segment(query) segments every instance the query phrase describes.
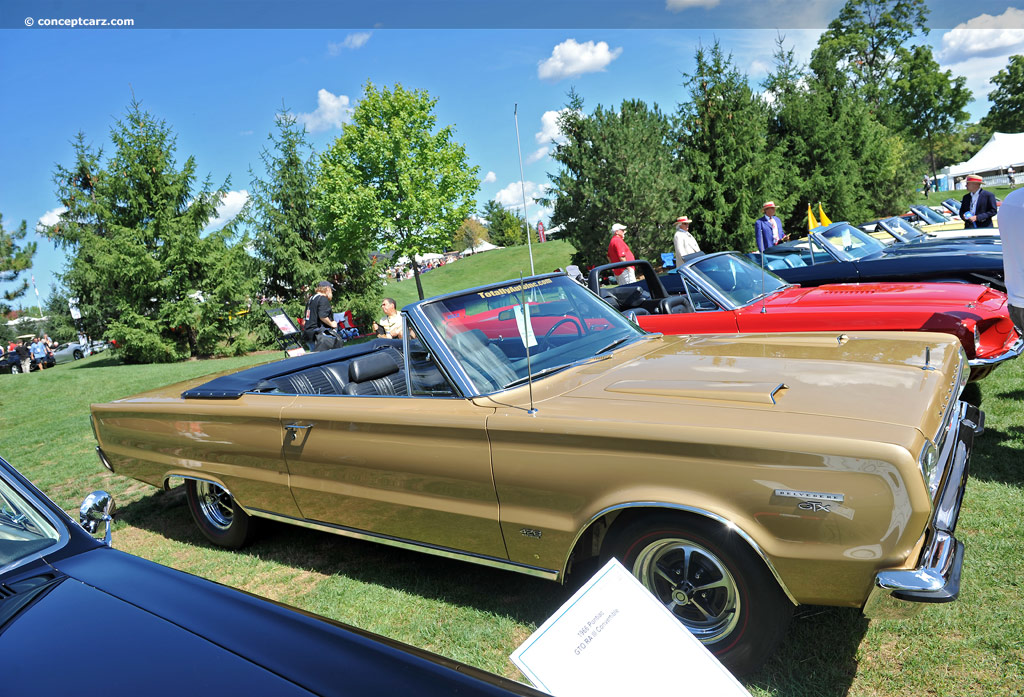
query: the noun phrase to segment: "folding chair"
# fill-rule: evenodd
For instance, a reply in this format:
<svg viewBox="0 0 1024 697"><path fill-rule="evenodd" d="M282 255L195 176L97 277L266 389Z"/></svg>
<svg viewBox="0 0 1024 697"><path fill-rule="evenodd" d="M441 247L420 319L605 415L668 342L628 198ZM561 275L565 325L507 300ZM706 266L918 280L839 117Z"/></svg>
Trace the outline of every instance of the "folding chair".
<svg viewBox="0 0 1024 697"><path fill-rule="evenodd" d="M674 252L660 253L663 268L668 269L676 267L676 262Z"/></svg>
<svg viewBox="0 0 1024 697"><path fill-rule="evenodd" d="M334 320L338 323L337 334L344 339L356 338L360 336L360 332L354 324L354 320L350 310L346 310L342 312L334 313Z"/></svg>
<svg viewBox="0 0 1024 697"><path fill-rule="evenodd" d="M305 354L306 350L302 342L302 335L296 324L282 306L277 308L264 310L282 334L277 339L280 346L287 356L291 357Z"/></svg>

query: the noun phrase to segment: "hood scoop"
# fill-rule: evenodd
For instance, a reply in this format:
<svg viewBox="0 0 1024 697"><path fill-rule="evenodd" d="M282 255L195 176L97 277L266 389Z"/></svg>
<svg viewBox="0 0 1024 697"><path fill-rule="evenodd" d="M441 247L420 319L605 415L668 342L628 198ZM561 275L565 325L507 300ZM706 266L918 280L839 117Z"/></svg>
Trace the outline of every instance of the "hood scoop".
<svg viewBox="0 0 1024 697"><path fill-rule="evenodd" d="M606 392L706 400L738 402L755 404L774 405L779 394L788 388L784 383L770 382L681 380L683 381L663 380L656 381L644 380L623 380L605 387Z"/></svg>

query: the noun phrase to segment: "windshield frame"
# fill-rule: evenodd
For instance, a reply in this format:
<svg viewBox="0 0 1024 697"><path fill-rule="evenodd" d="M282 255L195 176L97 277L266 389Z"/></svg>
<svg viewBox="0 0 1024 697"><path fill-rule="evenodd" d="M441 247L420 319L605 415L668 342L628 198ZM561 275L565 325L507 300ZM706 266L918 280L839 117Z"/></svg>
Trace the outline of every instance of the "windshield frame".
<svg viewBox="0 0 1024 697"><path fill-rule="evenodd" d="M495 283L454 292L417 302L403 309L420 333L420 338L430 349L438 361L444 363L444 368L463 396L470 399L502 392L507 388L501 384L494 389L486 389L476 384L449 342L435 324L434 318L446 301L465 296L476 295L509 287L537 284L550 279L564 279L567 287L587 293L598 308L621 321L619 330L626 331L630 341L624 342L615 349L631 345L635 341L661 335L648 333L613 309L601 298L587 287L578 283L561 271ZM543 356L543 352L533 353L537 349L530 347L532 362L530 373L537 374L549 366L535 364ZM593 356L580 356L573 358L566 356L567 368ZM612 326L608 336L617 335L616 327ZM521 291L514 290L508 294L513 295ZM531 315L531 320L541 315Z"/></svg>
<svg viewBox="0 0 1024 697"><path fill-rule="evenodd" d="M24 566L61 549L69 542L71 535L65 520L55 514L48 504L49 500L41 500L41 496L45 498L30 485L26 486L17 470L4 459L0 457L0 480L37 516L45 520L57 534L57 538L52 540L51 544L33 552L0 566L0 577L20 567Z"/></svg>
<svg viewBox="0 0 1024 697"><path fill-rule="evenodd" d="M845 222L839 222L825 228L812 231L809 235L824 249L838 261L853 262L878 256L884 252L885 247L883 243L858 228ZM838 232L847 228L851 230L851 235L857 238L874 251L862 256L856 256L845 250L833 244L826 234Z"/></svg>
<svg viewBox="0 0 1024 697"><path fill-rule="evenodd" d="M911 243L925 239L929 236L898 216L894 216L878 223L882 228L900 242Z"/></svg>
<svg viewBox="0 0 1024 697"><path fill-rule="evenodd" d="M689 280L722 308L726 310L736 310L756 303L775 292L794 285L786 281L765 266L763 270L766 277L771 276L782 284L765 293L759 294L744 303L738 303L715 286L698 270L697 266L713 258L726 256L742 265L747 264L759 273L763 268L748 259L734 252L728 251L709 254L693 259L678 268L678 272L685 280Z"/></svg>

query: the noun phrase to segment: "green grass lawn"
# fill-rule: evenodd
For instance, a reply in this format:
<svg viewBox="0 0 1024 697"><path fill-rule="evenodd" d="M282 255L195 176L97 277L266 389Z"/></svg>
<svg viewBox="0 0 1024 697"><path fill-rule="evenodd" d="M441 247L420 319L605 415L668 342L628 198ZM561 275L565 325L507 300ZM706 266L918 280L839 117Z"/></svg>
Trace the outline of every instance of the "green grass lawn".
<svg viewBox="0 0 1024 697"><path fill-rule="evenodd" d="M524 276L532 275L528 248L524 245L475 254L423 274L421 278L425 298L471 287L517 278L520 273ZM537 274L550 272L568 265L575 248L566 241L554 240L546 243L533 245L533 267ZM384 295L394 298L399 308L418 300L415 278L398 282L393 281L387 284Z"/></svg>
<svg viewBox="0 0 1024 697"><path fill-rule="evenodd" d="M119 509L112 542L118 549L325 615L515 678L520 677L506 656L564 601L570 591L552 582L283 525L265 525L264 536L245 551L232 552L210 547L191 522L181 491L162 492L105 471L98 461L89 424L89 405L192 377L274 359L279 353L166 365L123 366L107 353L29 376L0 375L0 452L70 513L91 489L103 488L114 493ZM988 431L976 441L970 482L957 532L967 545L962 594L957 603L927 607L916 619L896 622L866 621L856 609L800 607L777 656L744 683L754 695L786 697L821 695L1024 695L1024 408L1024 360L1000 368L981 384Z"/></svg>

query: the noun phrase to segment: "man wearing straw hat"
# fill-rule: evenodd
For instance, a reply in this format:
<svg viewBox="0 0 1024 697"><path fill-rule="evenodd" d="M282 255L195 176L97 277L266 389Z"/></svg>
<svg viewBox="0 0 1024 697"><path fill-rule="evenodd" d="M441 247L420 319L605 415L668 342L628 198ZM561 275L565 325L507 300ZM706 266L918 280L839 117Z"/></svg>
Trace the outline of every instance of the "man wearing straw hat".
<svg viewBox="0 0 1024 697"><path fill-rule="evenodd" d="M680 264L682 258L688 254L696 253L701 251L693 235L689 231L689 226L692 221L687 216L680 216L676 222L676 231L673 238L674 250L676 265Z"/></svg>
<svg viewBox="0 0 1024 697"><path fill-rule="evenodd" d="M973 174L966 177L966 185L968 193L963 197L959 213L961 218L965 221L965 228L969 229L980 228L993 228L992 218L997 215L997 204L994 194L981 188L983 183L983 177Z"/></svg>
<svg viewBox="0 0 1024 697"><path fill-rule="evenodd" d="M763 204L764 215L755 221L755 235L758 249L762 252L788 238L783 229L781 221L775 214L776 207L774 201L768 201Z"/></svg>

